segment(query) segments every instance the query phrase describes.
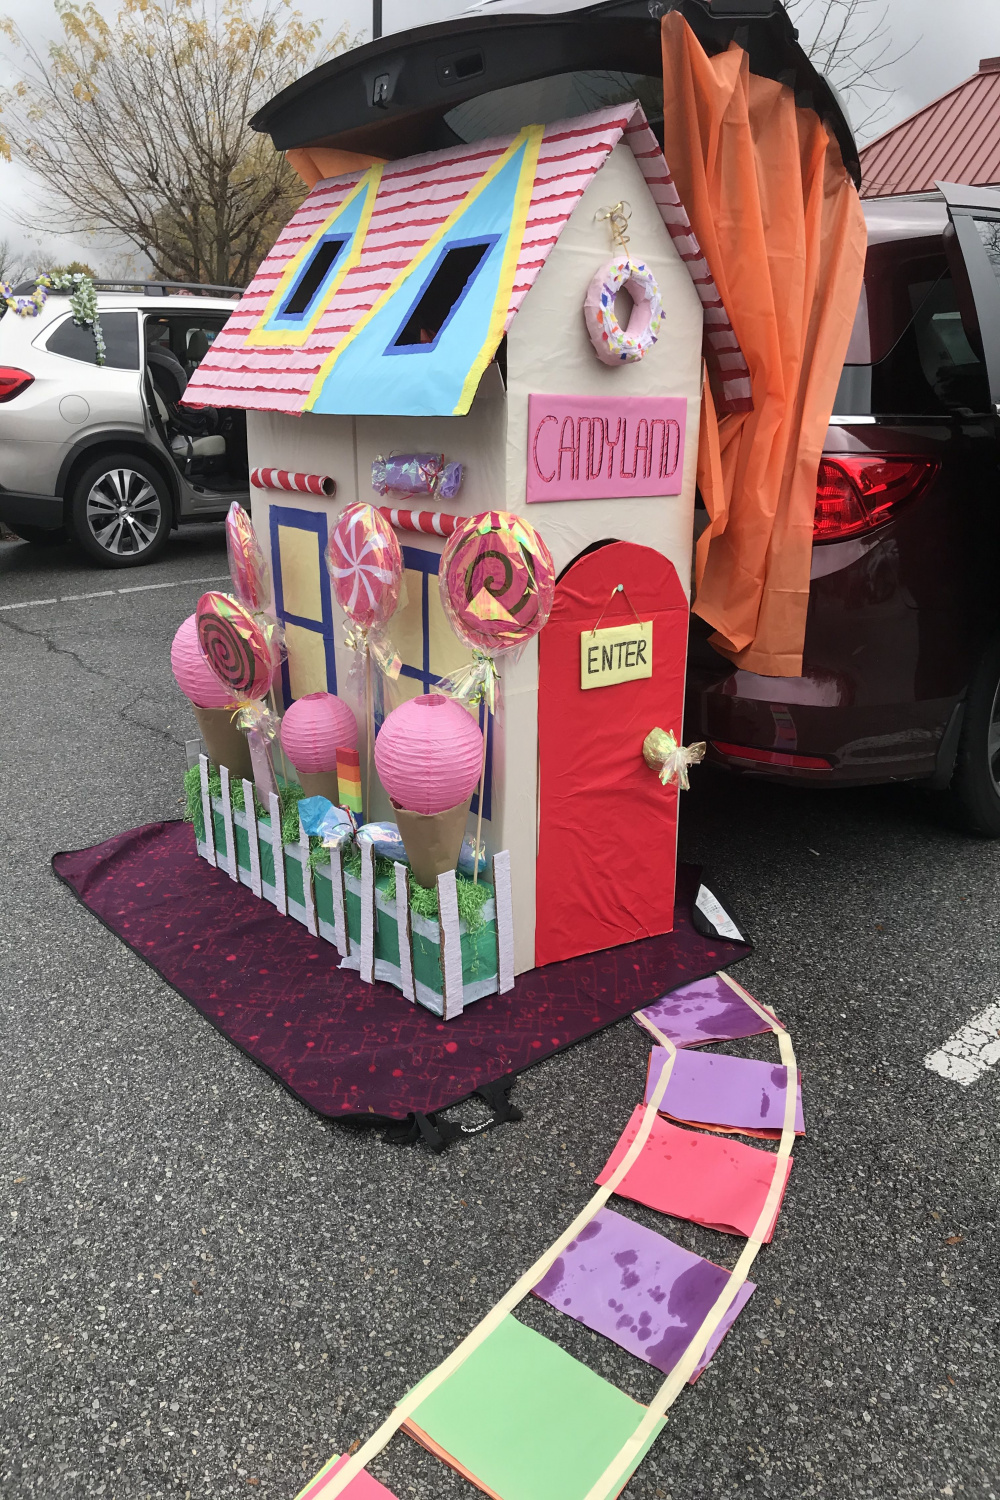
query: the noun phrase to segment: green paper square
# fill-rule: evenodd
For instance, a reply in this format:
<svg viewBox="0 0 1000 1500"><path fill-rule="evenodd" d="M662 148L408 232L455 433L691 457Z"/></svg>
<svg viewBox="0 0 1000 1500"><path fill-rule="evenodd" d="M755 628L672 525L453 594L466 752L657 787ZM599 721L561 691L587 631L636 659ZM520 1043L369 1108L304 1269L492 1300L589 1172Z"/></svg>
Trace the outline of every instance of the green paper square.
<svg viewBox="0 0 1000 1500"><path fill-rule="evenodd" d="M451 1376L417 1406L411 1420L502 1500L583 1500L645 1416L644 1408L544 1337L509 1315ZM626 1483L664 1425L661 1420L622 1481Z"/></svg>

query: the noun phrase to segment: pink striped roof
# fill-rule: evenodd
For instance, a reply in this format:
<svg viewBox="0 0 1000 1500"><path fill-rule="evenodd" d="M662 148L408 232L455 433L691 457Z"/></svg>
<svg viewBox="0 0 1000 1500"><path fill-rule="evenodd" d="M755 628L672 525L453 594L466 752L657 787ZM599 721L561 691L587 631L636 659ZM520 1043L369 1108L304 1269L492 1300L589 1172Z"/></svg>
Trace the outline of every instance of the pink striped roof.
<svg viewBox="0 0 1000 1500"><path fill-rule="evenodd" d="M357 172L318 183L282 232L232 316L189 383L186 404L301 414L322 364L509 145L514 137L506 136L399 160L385 165L359 263L346 276L304 345L247 345L247 336L255 329L289 261L357 185L363 173ZM697 289L705 314L704 352L718 410L728 412L752 409L749 372L735 334L662 153L637 101L550 125L545 129L505 325L509 326L590 181L622 138L630 145L653 198Z"/></svg>

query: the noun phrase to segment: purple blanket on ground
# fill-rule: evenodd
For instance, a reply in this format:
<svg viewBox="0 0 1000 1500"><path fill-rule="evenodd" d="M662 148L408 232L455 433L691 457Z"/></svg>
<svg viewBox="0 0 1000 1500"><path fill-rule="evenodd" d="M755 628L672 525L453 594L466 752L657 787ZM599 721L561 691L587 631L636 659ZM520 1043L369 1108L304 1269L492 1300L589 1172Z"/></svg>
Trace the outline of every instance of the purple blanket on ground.
<svg viewBox="0 0 1000 1500"><path fill-rule="evenodd" d="M354 970L341 970L336 950L196 856L190 824L156 823L129 831L90 849L54 856L53 869L89 910L179 991L209 1022L308 1105L324 1116L400 1120L429 1115L479 1092L628 1015L673 988L740 960L751 951L749 945L700 937L690 922L690 911L699 880L693 867L680 868L675 931L671 933L521 974L512 993L481 999L447 1024L385 983L363 984Z"/></svg>

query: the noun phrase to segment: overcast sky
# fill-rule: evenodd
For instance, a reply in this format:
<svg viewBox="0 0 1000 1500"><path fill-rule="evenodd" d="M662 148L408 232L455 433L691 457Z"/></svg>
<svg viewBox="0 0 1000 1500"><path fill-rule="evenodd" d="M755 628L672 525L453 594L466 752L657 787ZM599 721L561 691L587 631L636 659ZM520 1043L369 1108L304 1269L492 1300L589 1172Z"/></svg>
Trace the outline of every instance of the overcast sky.
<svg viewBox="0 0 1000 1500"><path fill-rule="evenodd" d="M908 51L886 74L894 92L881 129L895 123L976 71L980 57L1000 55L1000 6L996 0L884 0L893 53ZM384 26L386 33L454 16L468 8L471 0L383 0ZM7 236L14 244L24 243L26 236L15 220L31 198L30 184L20 169L0 163L0 240ZM370 33L372 10L370 0L297 0L298 6L308 17L322 17L332 31L343 18L353 30ZM9 14L33 40L41 42L54 31L54 8L45 0L0 0L0 14ZM70 239L63 243L50 239L45 244L60 260L86 251L86 246ZM98 0L101 10L112 15L116 7L113 0ZM0 37L0 77L4 76L4 42ZM151 128L155 128L155 108L151 112Z"/></svg>

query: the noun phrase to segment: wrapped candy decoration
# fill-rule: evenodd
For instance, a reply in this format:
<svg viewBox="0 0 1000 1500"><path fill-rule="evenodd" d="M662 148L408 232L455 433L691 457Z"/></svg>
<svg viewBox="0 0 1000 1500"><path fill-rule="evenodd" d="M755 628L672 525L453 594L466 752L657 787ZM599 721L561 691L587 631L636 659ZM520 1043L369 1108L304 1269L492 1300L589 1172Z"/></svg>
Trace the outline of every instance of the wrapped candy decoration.
<svg viewBox="0 0 1000 1500"><path fill-rule="evenodd" d="M324 795L314 795L298 800L298 810L300 821L305 832L310 836L318 836L326 818L332 809L333 804Z"/></svg>
<svg viewBox="0 0 1000 1500"><path fill-rule="evenodd" d="M405 702L386 717L375 744L375 765L396 812L398 828L415 878L424 887L433 888L438 874L456 869L463 842L471 794L481 774L483 735L470 714L446 696L435 692Z"/></svg>
<svg viewBox="0 0 1000 1500"><path fill-rule="evenodd" d="M452 533L443 551L439 569L439 586L442 606L457 636L473 651L470 665L445 679L439 686L457 699L470 705L484 701L491 714L496 712L498 683L495 655L521 649L546 623L554 601L555 567L547 545L530 523L509 512L489 512L468 519ZM485 744L484 740L475 846L480 847L485 771ZM478 864L473 879L478 882Z"/></svg>
<svg viewBox="0 0 1000 1500"><path fill-rule="evenodd" d="M196 613L199 643L211 668L237 702L263 698L269 690L276 666L266 635L261 625L246 608L231 596L211 590L199 600Z"/></svg>
<svg viewBox="0 0 1000 1500"><path fill-rule="evenodd" d="M359 503L349 506L341 513L327 546L327 563L337 601L350 620L364 631L384 625L394 612L398 603L403 571L402 555L392 527L376 508L368 504Z"/></svg>
<svg viewBox="0 0 1000 1500"><path fill-rule="evenodd" d="M378 457L372 463L372 487L379 494L384 495L389 493L433 495L442 500L451 500L459 493L463 477L463 466L459 463L447 463L443 454L422 453L393 455L388 458Z"/></svg>
<svg viewBox="0 0 1000 1500"><path fill-rule="evenodd" d="M486 871L487 861L484 849L480 845L478 861L476 857L476 849L472 837L466 837L463 841L458 861L458 872L467 877L477 877Z"/></svg>
<svg viewBox="0 0 1000 1500"><path fill-rule="evenodd" d="M339 806L331 806L322 818L316 831L320 837L324 848L340 850L346 849L354 842L357 832L356 819L349 811Z"/></svg>
<svg viewBox="0 0 1000 1500"><path fill-rule="evenodd" d="M700 763L704 759L707 748L706 742L698 742L686 747L678 742L672 730L666 732L657 726L646 737L643 743L643 757L647 765L658 773L662 785L667 786L676 781L680 791L690 789L689 768Z"/></svg>
<svg viewBox="0 0 1000 1500"><path fill-rule="evenodd" d="M251 612L263 612L271 601L271 583L269 569L249 516L238 502L232 502L225 522L228 559L234 594L238 601Z"/></svg>
<svg viewBox="0 0 1000 1500"><path fill-rule="evenodd" d="M210 667L231 694L231 707L241 728L247 731L255 782L265 795L277 791L277 785L269 745L277 730L277 719L262 702L270 690L276 666L269 639L260 621L233 597L211 590L200 598L196 611L198 639Z"/></svg>
<svg viewBox="0 0 1000 1500"><path fill-rule="evenodd" d="M196 614L184 620L175 635L171 649L171 665L178 686L191 703L208 756L217 765L225 765L233 777L251 778L252 769L246 734L233 722L233 695L212 670L199 644Z"/></svg>
<svg viewBox="0 0 1000 1500"><path fill-rule="evenodd" d="M308 795L325 797L335 804L340 802L337 771L338 750L357 748L358 728L354 713L347 704L333 694L318 692L306 695L292 704L285 712L281 726L281 744L286 756L296 771L300 784Z"/></svg>
<svg viewBox="0 0 1000 1500"><path fill-rule="evenodd" d="M530 523L508 512L489 512L466 520L450 537L443 551L439 573L439 586L443 608L458 638L471 648L494 655L524 646L546 623L554 601L555 569L548 547Z"/></svg>
<svg viewBox="0 0 1000 1500"><path fill-rule="evenodd" d="M389 822L363 824L357 831L357 842L371 844L375 855L395 862L408 863L408 856L397 824Z"/></svg>

